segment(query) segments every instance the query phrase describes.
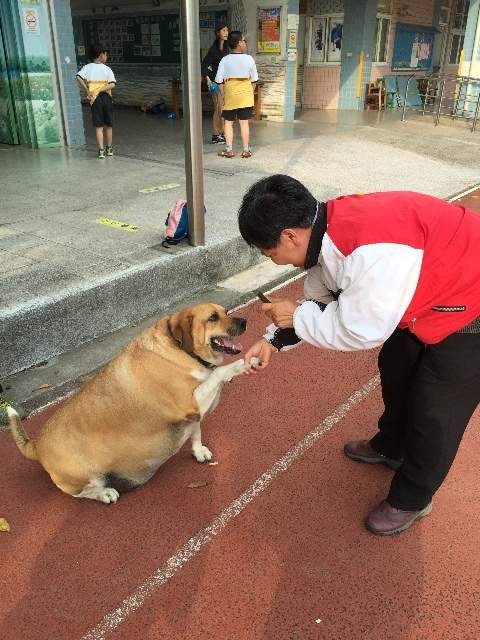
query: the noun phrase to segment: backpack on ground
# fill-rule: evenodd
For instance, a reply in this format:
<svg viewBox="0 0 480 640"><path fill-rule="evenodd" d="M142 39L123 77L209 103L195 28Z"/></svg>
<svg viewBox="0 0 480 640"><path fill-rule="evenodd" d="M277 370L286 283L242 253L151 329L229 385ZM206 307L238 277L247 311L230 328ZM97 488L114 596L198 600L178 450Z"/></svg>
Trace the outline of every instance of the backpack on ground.
<svg viewBox="0 0 480 640"><path fill-rule="evenodd" d="M177 244L182 240L188 237L188 208L186 199L180 199L172 206L167 216L165 223L166 227L165 232L165 237L161 245L167 248ZM206 213L206 209L204 205L204 214Z"/></svg>
<svg viewBox="0 0 480 640"><path fill-rule="evenodd" d="M167 247L173 245L175 245L188 236L188 213L187 200L183 199L180 199L172 206L167 216L165 223L166 227L165 234L165 238L162 245Z"/></svg>
<svg viewBox="0 0 480 640"><path fill-rule="evenodd" d="M156 115L167 112L167 106L163 98L159 98L153 100L149 102L144 103L140 110L150 114Z"/></svg>
<svg viewBox="0 0 480 640"><path fill-rule="evenodd" d="M167 109L167 106L164 99L163 98L159 98L159 99L152 101L149 110L150 113L156 115L162 113L166 113Z"/></svg>

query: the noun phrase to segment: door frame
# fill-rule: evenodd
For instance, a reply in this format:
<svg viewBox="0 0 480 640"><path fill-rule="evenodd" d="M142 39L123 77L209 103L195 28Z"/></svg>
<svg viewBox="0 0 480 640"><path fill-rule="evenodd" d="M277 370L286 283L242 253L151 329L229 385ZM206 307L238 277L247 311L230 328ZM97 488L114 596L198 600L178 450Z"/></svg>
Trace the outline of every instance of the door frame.
<svg viewBox="0 0 480 640"><path fill-rule="evenodd" d="M0 17L0 61L4 61L5 69L6 104L7 106L6 112L7 124L8 129L11 133L11 140L7 141L0 141L0 143L16 145L20 144L20 141L18 133L18 124L15 109L15 103L13 97L13 93L10 84L10 70L8 62L8 56L5 44L4 31L1 16ZM0 71L2 66L0 63Z"/></svg>

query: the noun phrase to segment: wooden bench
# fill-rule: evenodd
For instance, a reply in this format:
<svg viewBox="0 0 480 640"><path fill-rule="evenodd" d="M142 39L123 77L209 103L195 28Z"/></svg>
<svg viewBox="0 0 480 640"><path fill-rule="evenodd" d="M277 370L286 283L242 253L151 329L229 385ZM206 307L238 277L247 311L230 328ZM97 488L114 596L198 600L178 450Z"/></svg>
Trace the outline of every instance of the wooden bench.
<svg viewBox="0 0 480 640"><path fill-rule="evenodd" d="M179 119L182 102L181 99L181 81L178 79L172 79L171 88L171 94L172 110L175 114ZM261 120L261 89L262 83L257 81L254 91L254 115L253 119L257 121ZM209 94L206 82L202 79L201 84L201 95Z"/></svg>

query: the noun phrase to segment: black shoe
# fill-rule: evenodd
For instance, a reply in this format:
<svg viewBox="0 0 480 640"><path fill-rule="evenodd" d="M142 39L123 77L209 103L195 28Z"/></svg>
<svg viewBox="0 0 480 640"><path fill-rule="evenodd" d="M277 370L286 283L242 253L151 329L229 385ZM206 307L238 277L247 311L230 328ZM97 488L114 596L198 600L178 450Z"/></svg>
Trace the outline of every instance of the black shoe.
<svg viewBox="0 0 480 640"><path fill-rule="evenodd" d="M221 142L220 137L220 135L212 135L211 143L213 144L217 144Z"/></svg>
<svg viewBox="0 0 480 640"><path fill-rule="evenodd" d="M345 444L344 449L344 454L353 460L371 464L383 464L396 471L402 464L402 460L395 460L375 451L371 445L369 440L361 440L357 441L352 441Z"/></svg>
<svg viewBox="0 0 480 640"><path fill-rule="evenodd" d="M412 525L415 521L428 515L432 510L432 502L422 509L409 511L401 510L393 507L386 501L382 501L368 516L365 523L368 530L375 535L386 536L401 533Z"/></svg>

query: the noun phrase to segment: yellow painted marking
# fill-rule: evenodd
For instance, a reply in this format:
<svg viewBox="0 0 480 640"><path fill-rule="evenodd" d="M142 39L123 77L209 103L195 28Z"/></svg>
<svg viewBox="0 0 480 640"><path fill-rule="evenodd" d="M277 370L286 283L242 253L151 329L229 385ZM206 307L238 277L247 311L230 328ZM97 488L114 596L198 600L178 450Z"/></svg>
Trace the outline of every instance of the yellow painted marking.
<svg viewBox="0 0 480 640"><path fill-rule="evenodd" d="M364 50L360 50L357 77L356 98L360 98L362 94L363 80L363 71L365 56Z"/></svg>
<svg viewBox="0 0 480 640"><path fill-rule="evenodd" d="M138 226L133 225L120 221L111 219L104 217L96 219L97 223L114 228L130 232L135 232L139 230Z"/></svg>
<svg viewBox="0 0 480 640"><path fill-rule="evenodd" d="M180 184L176 183L170 183L166 184L150 187L138 189L140 193L150 193L154 192L163 191L176 188L180 186Z"/></svg>

